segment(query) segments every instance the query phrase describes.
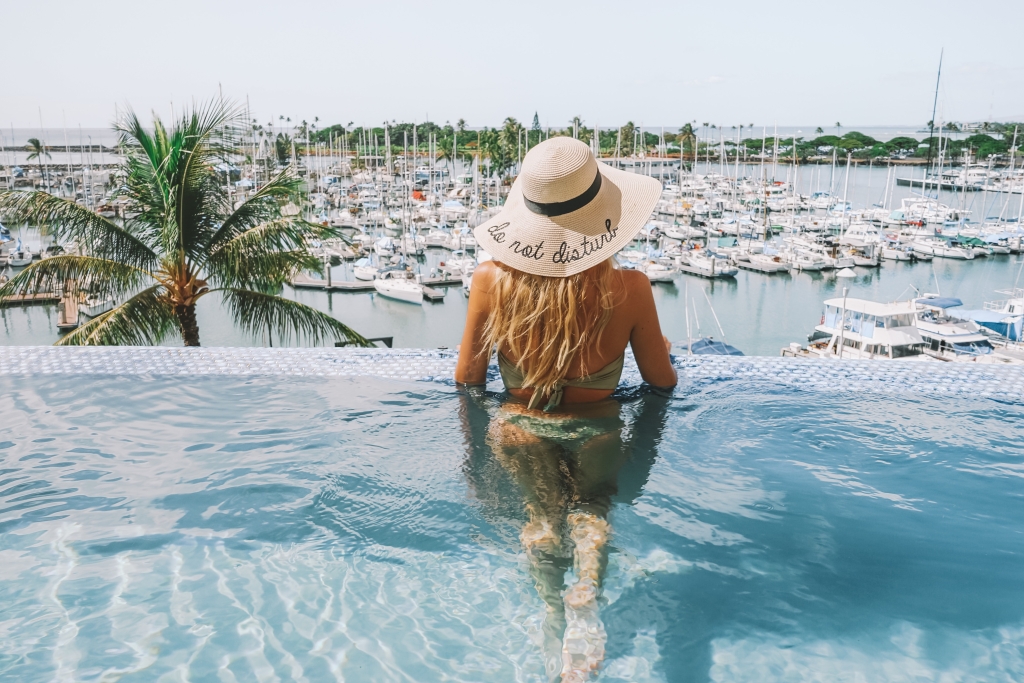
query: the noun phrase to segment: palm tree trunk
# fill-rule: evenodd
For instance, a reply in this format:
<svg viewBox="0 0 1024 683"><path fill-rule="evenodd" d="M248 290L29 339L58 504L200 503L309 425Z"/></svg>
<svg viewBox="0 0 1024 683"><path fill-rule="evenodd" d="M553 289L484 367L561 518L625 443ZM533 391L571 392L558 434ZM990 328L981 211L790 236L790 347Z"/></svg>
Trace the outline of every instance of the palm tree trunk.
<svg viewBox="0 0 1024 683"><path fill-rule="evenodd" d="M196 347L200 347L199 331L195 311L195 304L174 307L174 312L178 320L185 346Z"/></svg>

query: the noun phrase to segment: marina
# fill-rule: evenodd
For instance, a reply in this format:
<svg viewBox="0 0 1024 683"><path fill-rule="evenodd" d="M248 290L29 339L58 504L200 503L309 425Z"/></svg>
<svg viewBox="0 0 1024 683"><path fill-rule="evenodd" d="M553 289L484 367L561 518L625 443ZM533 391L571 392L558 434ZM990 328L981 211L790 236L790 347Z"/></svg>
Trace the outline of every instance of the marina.
<svg viewBox="0 0 1024 683"><path fill-rule="evenodd" d="M667 159L664 197L634 245L619 255L620 267L642 269L651 280L665 328L675 340L687 339L685 314L692 311L695 323L720 317L733 345L747 354L773 355L806 335L827 294L845 285L875 300L905 299L912 289L950 291L973 307L982 308L998 289L1018 286L1021 236L1017 221L1021 195L947 190L926 197L917 189L900 185L894 167L859 165L809 168L783 164L701 161L680 176L678 160ZM466 292L478 255L468 230L495 210L485 202L501 201L502 187L486 183L477 160L452 168L393 157L394 176L386 168L353 170L354 157L308 155L300 159L309 194L308 204L296 210L341 227L342 238L312 247L326 265L318 272L297 274L284 289L284 296L340 317L366 336L393 337L395 344L453 347L458 343ZM4 310L0 316L9 343L50 344L77 321L59 314L58 295L41 293L8 302L40 305L37 309ZM383 296L374 279L389 264L403 264L429 306L416 316L400 306L410 301ZM213 311L217 306L212 298L197 309L207 343L236 346L271 343L266 337L251 338L225 327ZM9 264L19 241L34 261L53 247L30 226L8 226L8 240L0 250L9 277L20 269ZM800 300L809 314L797 316L793 304ZM641 173L652 165L620 164ZM253 193L241 178L238 193ZM837 277L839 271L854 273L853 279ZM774 171L781 180L762 180ZM965 261L963 269L951 265L956 259ZM709 299L696 293L704 287Z"/></svg>

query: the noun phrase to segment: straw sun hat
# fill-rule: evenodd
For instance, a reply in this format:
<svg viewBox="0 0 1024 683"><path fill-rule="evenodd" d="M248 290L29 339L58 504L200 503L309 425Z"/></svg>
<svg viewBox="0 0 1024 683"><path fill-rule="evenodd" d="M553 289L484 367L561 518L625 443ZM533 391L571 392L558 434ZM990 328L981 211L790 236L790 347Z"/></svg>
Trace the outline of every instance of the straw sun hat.
<svg viewBox="0 0 1024 683"><path fill-rule="evenodd" d="M647 222L662 190L660 182L652 178L615 169L597 161L588 145L573 138L555 137L541 143L528 152L502 209L497 215L475 228L474 233L479 245L500 262L521 271L541 276L566 277L584 271L607 259L630 242Z"/></svg>

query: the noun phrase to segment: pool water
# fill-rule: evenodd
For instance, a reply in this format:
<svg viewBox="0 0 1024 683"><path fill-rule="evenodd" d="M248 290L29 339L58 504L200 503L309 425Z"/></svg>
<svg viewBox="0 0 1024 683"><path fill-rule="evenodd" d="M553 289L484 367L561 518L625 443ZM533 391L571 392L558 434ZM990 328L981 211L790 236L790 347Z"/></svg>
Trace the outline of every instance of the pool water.
<svg viewBox="0 0 1024 683"><path fill-rule="evenodd" d="M241 681L544 681L545 673L544 607L518 538L526 516L522 493L487 445L488 424L500 395L468 396L449 384L346 377L166 377L5 375L0 384L0 680ZM786 388L764 381L737 379L684 386L668 400L632 389L621 396L631 457L619 471L609 519L612 531L600 613L608 637L601 681L1018 681L1024 678L1024 447L1020 439L1024 405L1016 400Z"/></svg>

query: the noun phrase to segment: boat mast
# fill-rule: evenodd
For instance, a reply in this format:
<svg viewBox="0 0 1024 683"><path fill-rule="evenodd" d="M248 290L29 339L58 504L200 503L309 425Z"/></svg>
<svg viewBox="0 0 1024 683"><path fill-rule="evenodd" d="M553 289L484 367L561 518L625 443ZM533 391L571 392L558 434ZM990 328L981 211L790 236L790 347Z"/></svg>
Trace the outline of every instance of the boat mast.
<svg viewBox="0 0 1024 683"><path fill-rule="evenodd" d="M941 70L944 48L940 48L940 57L933 103L933 114L930 123L928 155L926 169L926 177L930 170L932 158L932 153L934 141L934 125L937 108L937 100L941 75Z"/></svg>

